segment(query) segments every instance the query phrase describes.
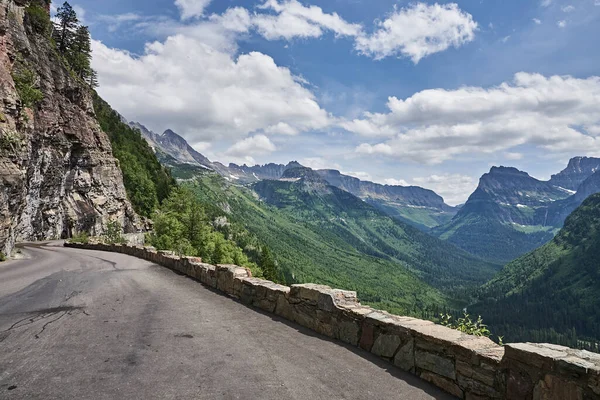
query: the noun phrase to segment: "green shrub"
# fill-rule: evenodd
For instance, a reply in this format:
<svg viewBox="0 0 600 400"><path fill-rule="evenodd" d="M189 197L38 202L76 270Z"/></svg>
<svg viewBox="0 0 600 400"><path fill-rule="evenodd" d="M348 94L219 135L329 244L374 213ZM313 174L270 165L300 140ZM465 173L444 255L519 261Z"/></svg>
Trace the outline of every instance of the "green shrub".
<svg viewBox="0 0 600 400"><path fill-rule="evenodd" d="M30 25L35 32L46 36L49 34L51 25L50 17L45 9L38 5L29 5L25 10L26 20Z"/></svg>
<svg viewBox="0 0 600 400"><path fill-rule="evenodd" d="M89 242L89 236L87 232L82 232L76 235L73 235L71 242L78 243L88 244Z"/></svg>
<svg viewBox="0 0 600 400"><path fill-rule="evenodd" d="M12 75L15 85L23 106L29 108L38 103L44 98L43 93L35 87L36 81L36 75L32 70L25 68L14 70Z"/></svg>
<svg viewBox="0 0 600 400"><path fill-rule="evenodd" d="M6 260L6 258L3 252L0 252L0 262L2 262Z"/></svg>
<svg viewBox="0 0 600 400"><path fill-rule="evenodd" d="M103 236L104 242L108 244L122 244L126 242L126 241L122 235L122 226L117 220L113 220L109 222L108 221L105 232Z"/></svg>
<svg viewBox="0 0 600 400"><path fill-rule="evenodd" d="M490 337L491 333L486 325L484 324L481 316L478 316L478 319L476 321L472 321L469 315L465 311L463 317L457 319L456 322L452 322L452 316L448 314L440 314L441 324L448 327L468 334L477 336Z"/></svg>

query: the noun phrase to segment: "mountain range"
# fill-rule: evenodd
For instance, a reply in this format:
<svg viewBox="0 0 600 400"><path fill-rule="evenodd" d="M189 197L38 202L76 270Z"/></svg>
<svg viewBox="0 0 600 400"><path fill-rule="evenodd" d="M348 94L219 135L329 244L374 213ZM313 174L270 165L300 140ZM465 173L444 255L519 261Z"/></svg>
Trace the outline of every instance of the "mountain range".
<svg viewBox="0 0 600 400"><path fill-rule="evenodd" d="M509 167L492 167L489 173L483 175L476 190L450 222L434 228L431 233L473 254L488 260L503 264L512 260L540 246L553 238L555 233L561 228L566 217L580 205L589 195L600 192L600 159L596 158L578 157L571 159L566 169L555 175L548 181L540 181L515 168Z"/></svg>
<svg viewBox="0 0 600 400"><path fill-rule="evenodd" d="M347 191L364 200L395 218L399 219L425 231L440 224L448 221L456 214L457 208L445 204L443 198L430 190L415 186L406 187L402 186L383 185L358 179L335 170L317 170L318 174L330 184ZM227 166L217 162L213 162L192 148L186 140L171 130L167 130L161 135L154 133L138 122L130 122L130 126L140 130L141 134L155 150L159 159L173 169L176 176L180 178L188 178L190 168L197 172L197 167L213 170L231 182L242 184L249 184L266 179L280 179L287 169L303 166L294 160L287 164L270 164L250 166L231 163Z"/></svg>
<svg viewBox="0 0 600 400"><path fill-rule="evenodd" d="M441 196L430 190L416 186L384 185L359 179L332 169L315 170L315 174L331 185L354 195L391 217L445 240L474 255L499 265L504 264L548 242L562 226L565 218L591 194L600 192L600 158L576 157L571 159L565 169L552 176L549 181L541 181L513 167L493 167L481 177L477 188L462 207L453 207L446 204ZM143 136L155 150L160 160L171 167L177 178L187 179L205 171L214 171L232 183L246 185L265 180L281 180L288 170L303 167L300 163L293 161L287 164L271 164L250 166L233 164L225 165L210 160L195 150L180 136L171 130L167 130L161 135L155 134L139 123L129 123L133 127L139 129Z"/></svg>

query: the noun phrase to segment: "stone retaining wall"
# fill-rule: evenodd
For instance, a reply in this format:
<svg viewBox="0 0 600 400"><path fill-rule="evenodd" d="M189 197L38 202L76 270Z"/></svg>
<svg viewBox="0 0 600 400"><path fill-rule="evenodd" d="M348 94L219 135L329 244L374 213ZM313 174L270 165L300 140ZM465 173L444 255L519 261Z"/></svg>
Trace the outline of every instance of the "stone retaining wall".
<svg viewBox="0 0 600 400"><path fill-rule="evenodd" d="M243 303L280 316L324 335L364 349L460 398L469 399L550 399L555 400L600 399L600 355L555 345L523 343L500 346L486 338L472 336L428 321L394 315L359 304L356 293L314 284L293 285L289 287L252 277L246 269L233 265L211 265L203 263L199 258L174 256L171 252L157 251L150 247L125 245L79 244L72 243L64 245L70 247L123 253L148 260L194 278L206 285L238 299Z"/></svg>

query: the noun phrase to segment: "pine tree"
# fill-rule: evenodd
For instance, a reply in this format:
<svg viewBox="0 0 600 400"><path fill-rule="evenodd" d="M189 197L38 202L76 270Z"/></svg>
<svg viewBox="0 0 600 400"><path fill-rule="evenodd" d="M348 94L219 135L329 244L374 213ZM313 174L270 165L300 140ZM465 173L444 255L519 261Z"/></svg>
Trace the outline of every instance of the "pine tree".
<svg viewBox="0 0 600 400"><path fill-rule="evenodd" d="M55 24L54 37L57 44L58 50L61 54L65 55L70 45L79 22L75 11L67 1L62 6L58 8L56 16L58 23Z"/></svg>
<svg viewBox="0 0 600 400"><path fill-rule="evenodd" d="M95 70L91 69L90 72L87 82L92 89L94 89L98 87L99 86L97 73Z"/></svg>
<svg viewBox="0 0 600 400"><path fill-rule="evenodd" d="M273 258L270 250L267 246L263 246L261 250L260 262L260 266L263 272L265 278L274 282L280 282L281 280L279 272L276 264Z"/></svg>
<svg viewBox="0 0 600 400"><path fill-rule="evenodd" d="M86 81L87 81L91 73L91 39L89 30L87 26L80 26L76 29L69 51L69 63L76 75Z"/></svg>

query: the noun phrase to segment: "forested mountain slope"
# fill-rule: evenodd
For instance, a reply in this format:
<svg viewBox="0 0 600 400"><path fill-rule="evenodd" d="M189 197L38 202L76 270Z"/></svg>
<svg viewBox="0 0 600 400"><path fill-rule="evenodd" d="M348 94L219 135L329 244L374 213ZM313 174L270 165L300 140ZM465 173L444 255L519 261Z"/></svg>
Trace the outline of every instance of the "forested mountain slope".
<svg viewBox="0 0 600 400"><path fill-rule="evenodd" d="M248 188L232 185L216 174L204 176L193 183L186 184L198 197L202 201L217 205L227 212L227 216L232 222L242 225L272 249L273 256L288 283L320 283L359 292L361 300L385 309L407 314L424 316L427 310L437 310L449 305L449 301L441 292L426 284L404 266L390 260L365 254L356 249L341 236L322 229L319 223L299 221L284 211L258 200L257 195Z"/></svg>
<svg viewBox="0 0 600 400"><path fill-rule="evenodd" d="M161 165L153 151L137 129L133 129L124 122L119 114L94 92L93 102L96 118L103 130L107 133L111 143L114 155L119 161L119 165L123 173L124 184L129 198L135 210L141 215L151 217L152 213L165 198L167 198L175 182L168 169Z"/></svg>
<svg viewBox="0 0 600 400"><path fill-rule="evenodd" d="M575 346L578 339L600 341L600 193L590 197L566 219L564 226L553 240L542 247L510 263L492 280L483 287L480 296L481 302L469 308L471 312L481 314L492 327L494 331L512 341L525 340L548 341Z"/></svg>
<svg viewBox="0 0 600 400"><path fill-rule="evenodd" d="M253 185L253 190L229 184L222 178L215 175L206 175L190 186L202 200L217 204L229 212L228 218L242 224L271 248L288 282L316 282L358 291L362 300L386 309L421 316L425 310L441 310L444 306L459 307L461 302L450 301L442 292L458 297L492 276L495 271L493 267L459 250L412 227L394 220L351 194L329 185L310 169L290 169L284 175L283 180L274 181L264 180Z"/></svg>

